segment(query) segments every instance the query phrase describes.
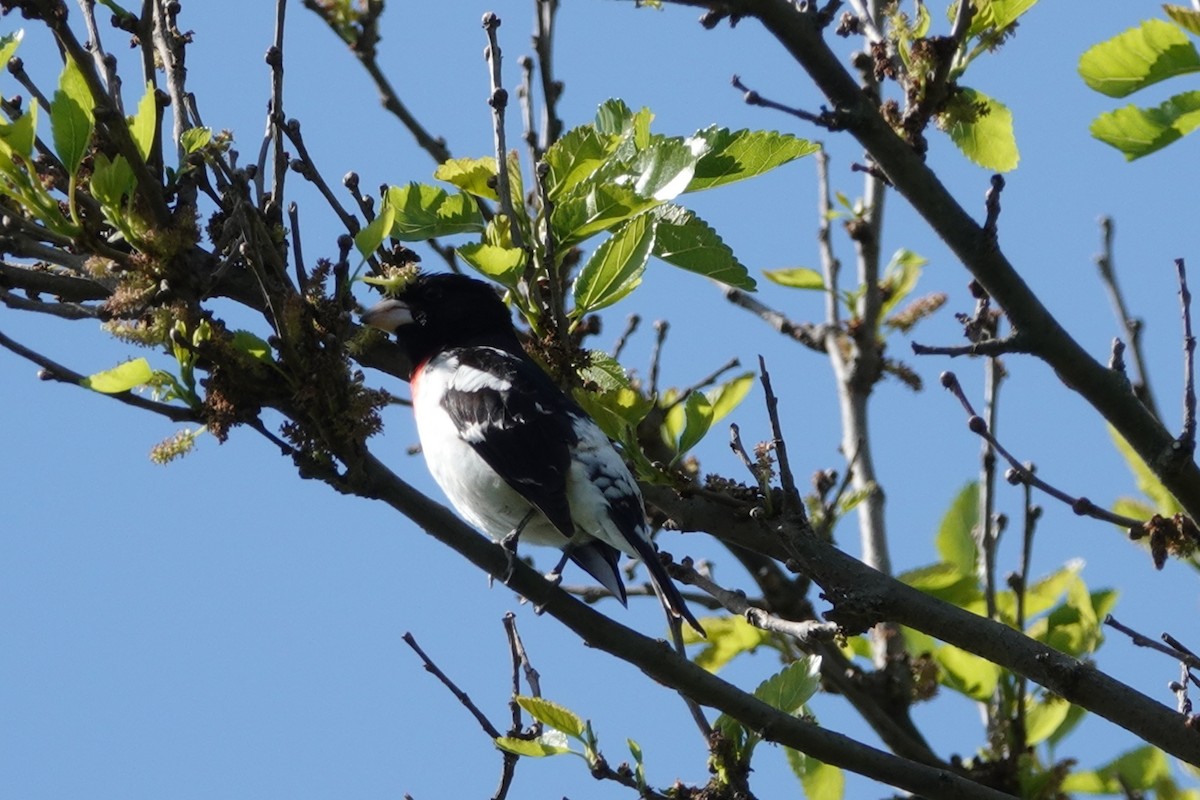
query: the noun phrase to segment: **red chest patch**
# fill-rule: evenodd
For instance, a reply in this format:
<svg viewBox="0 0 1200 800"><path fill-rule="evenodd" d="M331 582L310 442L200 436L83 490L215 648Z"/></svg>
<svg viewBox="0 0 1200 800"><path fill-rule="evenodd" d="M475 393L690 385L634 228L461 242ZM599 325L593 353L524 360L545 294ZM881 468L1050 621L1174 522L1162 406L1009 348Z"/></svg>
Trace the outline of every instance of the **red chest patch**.
<svg viewBox="0 0 1200 800"><path fill-rule="evenodd" d="M414 367L410 376L410 392L414 400L419 392L420 379L424 372L430 360L428 357Z"/></svg>

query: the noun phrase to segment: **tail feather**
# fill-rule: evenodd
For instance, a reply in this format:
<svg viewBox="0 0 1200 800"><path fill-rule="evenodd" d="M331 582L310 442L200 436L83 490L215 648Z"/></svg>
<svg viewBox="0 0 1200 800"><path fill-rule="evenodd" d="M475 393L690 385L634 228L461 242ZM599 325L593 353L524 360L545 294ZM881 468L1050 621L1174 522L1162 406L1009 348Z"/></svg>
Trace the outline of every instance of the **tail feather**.
<svg viewBox="0 0 1200 800"><path fill-rule="evenodd" d="M633 547L649 572L653 586L664 607L672 617L686 621L697 632L704 638L706 634L698 621L688 608L682 596L660 560L656 546L649 538L638 535L626 535L626 539Z"/></svg>
<svg viewBox="0 0 1200 800"><path fill-rule="evenodd" d="M620 575L618 565L621 555L620 551L599 539L592 539L583 544L570 546L565 551L568 557L587 572L616 597L623 605L627 606L627 596L625 587Z"/></svg>

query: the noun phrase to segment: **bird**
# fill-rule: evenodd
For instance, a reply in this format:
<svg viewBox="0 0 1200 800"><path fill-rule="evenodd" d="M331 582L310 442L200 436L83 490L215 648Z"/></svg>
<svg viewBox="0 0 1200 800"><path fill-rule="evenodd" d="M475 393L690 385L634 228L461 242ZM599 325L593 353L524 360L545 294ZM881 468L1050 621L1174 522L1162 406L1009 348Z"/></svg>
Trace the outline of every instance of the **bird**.
<svg viewBox="0 0 1200 800"><path fill-rule="evenodd" d="M644 562L656 592L673 623L683 620L703 636L703 630L667 573L650 537L640 489L621 456L594 420L563 392L523 348L506 305L490 284L458 273L419 272L398 290L361 314L361 323L394 335L412 365L410 382L413 410L422 452L430 472L461 517L514 552L517 541L560 548L563 556L548 577L557 581L568 560L579 565L626 606L628 596L617 565L623 552Z"/></svg>

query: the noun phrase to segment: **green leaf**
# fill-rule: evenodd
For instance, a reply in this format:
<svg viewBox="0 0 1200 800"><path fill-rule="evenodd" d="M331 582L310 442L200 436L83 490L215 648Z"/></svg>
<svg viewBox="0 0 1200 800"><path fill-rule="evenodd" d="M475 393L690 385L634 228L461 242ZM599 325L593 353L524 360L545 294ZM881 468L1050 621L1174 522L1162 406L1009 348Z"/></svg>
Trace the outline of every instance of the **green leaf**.
<svg viewBox="0 0 1200 800"><path fill-rule="evenodd" d="M1163 9L1171 20L1184 29L1193 34L1200 35L1200 12L1192 8L1178 5L1164 4Z"/></svg>
<svg viewBox="0 0 1200 800"><path fill-rule="evenodd" d="M632 124L633 113L621 99L613 98L606 101L599 106L595 119L595 127L602 135L618 136L624 133Z"/></svg>
<svg viewBox="0 0 1200 800"><path fill-rule="evenodd" d="M611 305L632 292L640 283L655 237L654 221L647 215L639 215L621 226L612 236L598 247L581 270L574 283L573 290L574 307L571 316L578 318L589 312Z"/></svg>
<svg viewBox="0 0 1200 800"><path fill-rule="evenodd" d="M577 739L581 739L585 729L585 724L581 718L566 708L554 702L541 698L526 696L518 696L515 702L535 719L552 728Z"/></svg>
<svg viewBox="0 0 1200 800"><path fill-rule="evenodd" d="M612 154L620 141L619 134L603 133L592 125L583 125L569 131L547 149L543 158L549 169L545 179L546 192L553 201L591 176Z"/></svg>
<svg viewBox="0 0 1200 800"><path fill-rule="evenodd" d="M1032 747L1049 738L1066 722L1072 706L1069 702L1055 695L1048 695L1040 700L1031 695L1026 697L1026 743Z"/></svg>
<svg viewBox="0 0 1200 800"><path fill-rule="evenodd" d="M1130 790L1135 791L1153 788L1157 782L1171 777L1170 767L1165 755L1154 746L1146 745L1125 753L1091 773L1069 774L1061 786L1062 792L1094 793L1126 795Z"/></svg>
<svg viewBox="0 0 1200 800"><path fill-rule="evenodd" d="M974 529L978 521L979 499L979 487L977 482L971 482L960 490L943 517L936 536L936 547L942 561L953 565L960 574L969 575L975 570L977 551Z"/></svg>
<svg viewBox="0 0 1200 800"><path fill-rule="evenodd" d="M24 37L24 29L19 29L11 33L0 37L0 65L7 65L9 61L14 55Z"/></svg>
<svg viewBox="0 0 1200 800"><path fill-rule="evenodd" d="M31 103L25 113L15 119L11 123L0 125L0 150L4 151L9 155L16 154L26 161L31 160L36 136L36 125L40 106L36 103Z"/></svg>
<svg viewBox="0 0 1200 800"><path fill-rule="evenodd" d="M152 148L157 130L157 106L154 87L153 83L147 82L146 91L140 101L136 113L130 120L130 132L138 151L144 160L148 159Z"/></svg>
<svg viewBox="0 0 1200 800"><path fill-rule="evenodd" d="M910 294L918 282L922 269L927 262L925 258L909 250L901 248L895 252L885 270L882 284L885 291L885 298L882 303L880 316L885 317Z"/></svg>
<svg viewBox="0 0 1200 800"><path fill-rule="evenodd" d="M972 571L964 573L955 564L941 563L902 572L897 579L923 592L960 607L965 607L982 597L977 578Z"/></svg>
<svg viewBox="0 0 1200 800"><path fill-rule="evenodd" d="M630 387L630 382L622 365L614 358L605 352L598 350L586 350L586 365L578 370L579 377L586 383L593 383L603 392L608 392Z"/></svg>
<svg viewBox="0 0 1200 800"><path fill-rule="evenodd" d="M212 132L210 128L204 127L194 127L182 132L180 138L180 142L186 154L191 154L200 150L209 144L212 139Z"/></svg>
<svg viewBox="0 0 1200 800"><path fill-rule="evenodd" d="M435 178L449 183L473 195L494 201L498 200L495 183L498 172L496 157L489 156L476 159L467 158L450 159L438 166L434 173Z"/></svg>
<svg viewBox="0 0 1200 800"><path fill-rule="evenodd" d="M653 211L656 222L653 255L672 265L740 289L754 291L756 286L747 269L738 260L729 247L711 227L689 210L669 203Z"/></svg>
<svg viewBox="0 0 1200 800"><path fill-rule="evenodd" d="M810 268L799 267L769 270L763 269L763 275L776 284L792 288L818 290L826 290L823 275L819 272Z"/></svg>
<svg viewBox="0 0 1200 800"><path fill-rule="evenodd" d="M256 361L267 364L275 363L270 345L260 337L248 330L237 330L233 332L232 343L235 349Z"/></svg>
<svg viewBox="0 0 1200 800"><path fill-rule="evenodd" d="M395 217L391 229L386 235L408 242L418 241L464 233L481 232L484 228L484 221L475 200L470 195L461 192L450 194L441 188L423 184L411 183L404 186L393 186L388 188L384 203L392 207Z"/></svg>
<svg viewBox="0 0 1200 800"><path fill-rule="evenodd" d="M469 265L481 273L509 288L513 288L518 284L523 273L526 261L526 252L520 248L502 247L484 243L471 243L455 248L458 255Z"/></svg>
<svg viewBox="0 0 1200 800"><path fill-rule="evenodd" d="M753 652L760 646L770 643L770 634L750 624L743 616L724 616L722 617L704 617L701 622L707 634L707 639L700 639L698 634L684 630L685 641L692 643L704 642L705 646L693 659L696 664L714 674L735 657L744 652Z"/></svg>
<svg viewBox="0 0 1200 800"><path fill-rule="evenodd" d="M1120 150L1127 160L1131 161L1157 151L1186 135L1200 125L1200 91L1189 91L1175 95L1157 107L1145 108L1130 105L1099 115L1092 123L1089 130L1093 137Z"/></svg>
<svg viewBox="0 0 1200 800"><path fill-rule="evenodd" d="M845 775L840 768L827 764L790 748L785 748L786 758L793 772L800 780L806 800L841 800L845 795Z"/></svg>
<svg viewBox="0 0 1200 800"><path fill-rule="evenodd" d="M73 174L77 171L90 143L94 121L94 102L84 78L74 60L68 57L51 103L51 118L52 132L56 151L69 173Z"/></svg>
<svg viewBox="0 0 1200 800"><path fill-rule="evenodd" d="M533 740L527 740L514 737L503 736L494 739L494 743L501 749L520 756L537 757L546 757L574 752L567 746L558 742L561 737L551 737L543 736Z"/></svg>
<svg viewBox="0 0 1200 800"><path fill-rule="evenodd" d="M554 206L551 216L551 227L563 252L601 231L613 229L630 218L659 204L656 200L640 196L629 187L604 184L592 184L585 182Z"/></svg>
<svg viewBox="0 0 1200 800"><path fill-rule="evenodd" d="M1178 502L1136 452L1116 430L1109 424L1108 429L1115 446L1135 478L1137 487L1150 501L1158 513L1168 517L1184 511Z"/></svg>
<svg viewBox="0 0 1200 800"><path fill-rule="evenodd" d="M94 164L89 186L93 196L110 216L116 216L122 213L125 198L131 196L136 186L136 179L130 166L124 157L118 154L111 162L103 153L97 153L94 159Z"/></svg>
<svg viewBox="0 0 1200 800"><path fill-rule="evenodd" d="M1111 97L1124 97L1145 87L1174 76L1200 71L1200 55L1186 34L1177 26L1164 20L1150 19L1090 48L1079 59L1078 70L1085 83L1094 90Z"/></svg>
<svg viewBox="0 0 1200 800"><path fill-rule="evenodd" d="M392 229L395 222L395 212L391 205L385 201L373 220L354 235L354 243L364 260L370 258L381 245Z"/></svg>
<svg viewBox="0 0 1200 800"><path fill-rule="evenodd" d="M810 655L791 663L759 685L754 692L754 696L782 712L795 716L802 711L805 703L815 694L820 684L820 657Z"/></svg>
<svg viewBox="0 0 1200 800"><path fill-rule="evenodd" d="M704 141L696 139L685 140L658 136L650 138L645 145L640 147L635 156L613 175L602 168L597 174L619 183L628 182L637 194L661 202L671 201L689 187L700 157L707 148Z"/></svg>
<svg viewBox="0 0 1200 800"><path fill-rule="evenodd" d="M693 391L688 396L683 405L685 422L677 446L677 458L684 454L698 443L707 433L711 427L713 420L713 407L704 393Z"/></svg>
<svg viewBox="0 0 1200 800"><path fill-rule="evenodd" d="M756 377L755 372L746 372L705 393L712 409L712 415L711 424L715 424L726 416L741 403L750 390Z"/></svg>
<svg viewBox="0 0 1200 800"><path fill-rule="evenodd" d="M756 176L796 159L817 152L819 145L791 135L770 131L739 130L735 132L713 126L697 133L697 137L708 143L708 151L701 157L686 191L691 192L704 190Z"/></svg>
<svg viewBox="0 0 1200 800"><path fill-rule="evenodd" d="M980 657L952 645L945 644L935 649L933 653L935 659L941 668L940 683L978 701L985 702L991 699L999 680L1000 668L994 664Z"/></svg>
<svg viewBox="0 0 1200 800"><path fill-rule="evenodd" d="M999 102L975 90L963 87L953 96L937 119L938 126L945 131L962 153L979 166L999 172L1010 171L1018 165L1019 155L1013 130L1012 115L1008 108Z"/></svg>
<svg viewBox="0 0 1200 800"><path fill-rule="evenodd" d="M80 385L98 392L109 394L125 392L150 381L153 375L153 371L145 358L139 358L123 363L113 368L96 373L81 380Z"/></svg>

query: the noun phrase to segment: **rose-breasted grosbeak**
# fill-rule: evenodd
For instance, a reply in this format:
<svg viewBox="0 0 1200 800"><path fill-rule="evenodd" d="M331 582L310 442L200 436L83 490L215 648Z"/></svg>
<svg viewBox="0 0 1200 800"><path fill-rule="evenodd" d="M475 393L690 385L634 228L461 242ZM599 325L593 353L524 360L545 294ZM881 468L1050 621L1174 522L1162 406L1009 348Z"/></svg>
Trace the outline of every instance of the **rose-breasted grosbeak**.
<svg viewBox="0 0 1200 800"><path fill-rule="evenodd" d="M410 381L415 419L424 456L431 473L462 517L498 541L513 543L517 536L528 542L562 548L563 558L552 573L556 577L568 558L585 569L625 605L627 596L617 565L622 552L642 560L668 613L701 630L663 566L649 537L640 491L628 468L595 422L551 381L521 347L506 307L489 284L456 274L430 274L416 276L395 298L382 301L361 316L364 323L396 335L413 365Z"/></svg>

